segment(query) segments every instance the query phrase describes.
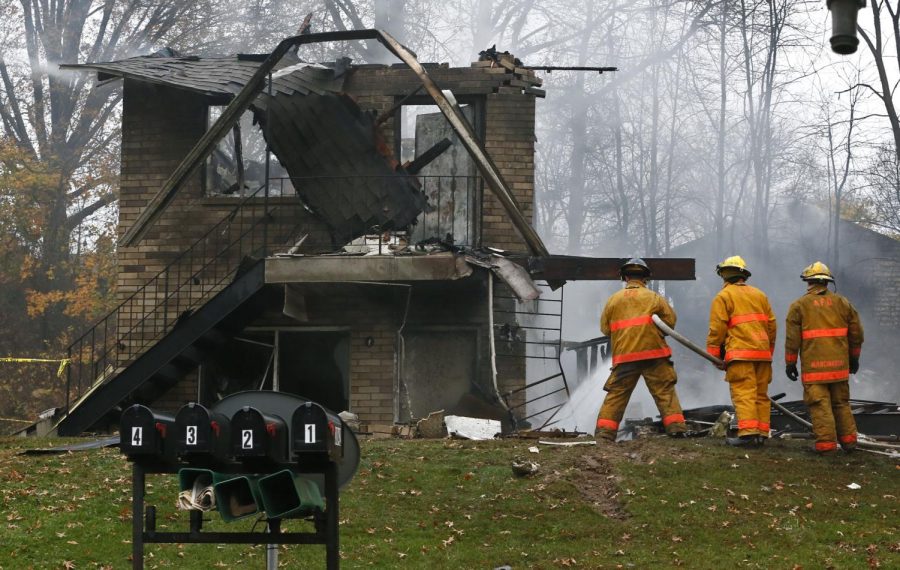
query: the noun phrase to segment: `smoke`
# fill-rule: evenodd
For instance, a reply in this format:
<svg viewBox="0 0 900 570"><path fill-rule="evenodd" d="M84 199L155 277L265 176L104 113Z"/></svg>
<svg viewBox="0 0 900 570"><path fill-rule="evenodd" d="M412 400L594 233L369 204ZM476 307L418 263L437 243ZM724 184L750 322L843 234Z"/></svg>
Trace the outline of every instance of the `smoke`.
<svg viewBox="0 0 900 570"><path fill-rule="evenodd" d="M784 206L770 219L768 256L758 253L750 228L736 227L737 243L748 244L745 249L721 251L712 236L690 242L672 251L672 257L695 257L697 270L697 281L665 282L663 288L678 316L677 329L702 347L706 342L710 302L723 285L713 268L726 256L738 253L745 258L753 274L749 282L766 293L776 315L779 330L773 362L773 380L768 392L772 395L784 392L787 400L802 400L802 385L788 380L784 374L784 321L790 304L805 293L807 285L798 278L803 267L816 260L830 261L826 237L829 233L828 216L818 207L798 203ZM889 324L896 318L897 291L881 282L886 276L900 275L900 243L849 222L841 222L840 234L844 247L839 264L832 267L836 274L838 292L849 298L859 312L866 332L860 372L850 378L851 398L884 401L900 401L900 386L895 380L895 348L900 340L900 331ZM675 389L684 409L731 403L729 388L723 373L689 350L670 340L678 382ZM601 388L610 372L610 362L604 361L587 378L578 378L574 354L564 351L561 361L571 392L568 403L559 412L552 427L591 432L605 393ZM563 326L563 339L571 341L582 341L600 336L599 316L609 296L621 287L621 282L573 282L566 285ZM656 405L641 381L632 396L625 418L640 418L658 415ZM614 256L632 255L630 251L617 251Z"/></svg>
<svg viewBox="0 0 900 570"><path fill-rule="evenodd" d="M737 254L745 258L752 273L749 283L765 292L777 317L778 331L773 362L773 379L769 394L785 392L789 400L802 399L802 387L784 376L784 336L785 318L791 303L805 293L806 285L799 277L803 268L815 260L830 262L828 248L829 221L824 212L814 206L796 203L779 208L773 215L768 234L769 254L752 251L755 241L747 228L737 228L738 243L746 244L745 248L721 252L711 237L700 239L673 250L672 255L697 258L697 281L668 283L666 288L679 315L678 330L702 345L707 334L709 303L722 284L713 267L726 256ZM830 266L836 276L838 292L848 298L858 310L866 333L859 374L850 377L851 398L886 401L900 401L900 386L895 380L895 348L900 340L900 332L891 324L896 317L890 310L895 304L892 287L885 287L882 278L900 275L900 243L849 222L841 221L842 251L839 264Z"/></svg>

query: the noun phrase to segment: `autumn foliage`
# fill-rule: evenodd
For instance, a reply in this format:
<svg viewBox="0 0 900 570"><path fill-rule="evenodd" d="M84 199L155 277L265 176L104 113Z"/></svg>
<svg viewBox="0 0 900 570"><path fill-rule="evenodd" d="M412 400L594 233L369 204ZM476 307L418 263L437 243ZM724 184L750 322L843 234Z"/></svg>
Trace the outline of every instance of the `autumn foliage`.
<svg viewBox="0 0 900 570"><path fill-rule="evenodd" d="M81 225L72 235L72 243L65 259L48 267L42 257L42 240L46 227L46 202L41 199L42 189L58 184L56 177L43 163L29 159L29 154L7 139L0 139L0 357L59 359L65 357L65 349L73 335L107 312L115 302L115 251L114 228L101 222ZM64 400L65 379L57 376L58 364L0 362L0 419L0 433L22 427L41 410L60 405Z"/></svg>

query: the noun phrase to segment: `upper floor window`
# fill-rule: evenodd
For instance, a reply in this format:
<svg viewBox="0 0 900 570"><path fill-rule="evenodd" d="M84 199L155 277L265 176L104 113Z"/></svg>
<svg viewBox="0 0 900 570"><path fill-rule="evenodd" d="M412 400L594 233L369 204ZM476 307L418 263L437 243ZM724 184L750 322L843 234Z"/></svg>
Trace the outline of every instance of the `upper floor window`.
<svg viewBox="0 0 900 570"><path fill-rule="evenodd" d="M206 161L203 178L205 197L246 197L255 194L261 198L266 190L261 189L266 181L266 143L260 125L254 122L252 112L248 110L228 133L222 138ZM270 186L269 196L295 195L294 189L286 169L282 166L275 155L270 152L269 175ZM211 126L224 110L224 106L209 106L208 125Z"/></svg>
<svg viewBox="0 0 900 570"><path fill-rule="evenodd" d="M412 243L435 238L463 245L477 244L480 231L480 212L481 186L474 163L465 148L441 111L434 104L409 104L401 107L395 132L398 144L397 153L402 163L415 173L432 209L422 214L410 235ZM477 100L461 104L462 113L478 134L480 125ZM423 162L428 162L423 166L418 166Z"/></svg>

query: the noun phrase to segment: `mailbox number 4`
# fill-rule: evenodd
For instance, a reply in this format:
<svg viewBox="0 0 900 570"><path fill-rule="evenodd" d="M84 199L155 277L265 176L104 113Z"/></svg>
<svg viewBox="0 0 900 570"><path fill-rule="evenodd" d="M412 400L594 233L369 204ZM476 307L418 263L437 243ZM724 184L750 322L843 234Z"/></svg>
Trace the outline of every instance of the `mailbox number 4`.
<svg viewBox="0 0 900 570"><path fill-rule="evenodd" d="M132 445L135 447L141 447L143 442L142 435L142 427L132 427L132 432L131 437Z"/></svg>
<svg viewBox="0 0 900 570"><path fill-rule="evenodd" d="M316 443L316 435L315 424L305 424L305 436L304 443L308 444L312 444Z"/></svg>
<svg viewBox="0 0 900 570"><path fill-rule="evenodd" d="M242 430L242 435L241 439L242 445L242 449L253 449L253 430Z"/></svg>

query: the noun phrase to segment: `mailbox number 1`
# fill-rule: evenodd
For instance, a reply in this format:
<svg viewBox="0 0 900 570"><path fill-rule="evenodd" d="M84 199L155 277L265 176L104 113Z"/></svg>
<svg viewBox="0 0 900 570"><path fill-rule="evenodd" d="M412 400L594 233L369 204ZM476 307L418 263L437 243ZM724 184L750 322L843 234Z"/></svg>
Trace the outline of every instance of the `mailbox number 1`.
<svg viewBox="0 0 900 570"><path fill-rule="evenodd" d="M305 424L305 444L312 444L316 443L316 435L315 424Z"/></svg>
<svg viewBox="0 0 900 570"><path fill-rule="evenodd" d="M138 447L142 446L142 427L132 427L132 438L131 436L133 446Z"/></svg>
<svg viewBox="0 0 900 570"><path fill-rule="evenodd" d="M193 425L187 425L186 428L186 445L197 445L197 426Z"/></svg>
<svg viewBox="0 0 900 570"><path fill-rule="evenodd" d="M242 430L242 449L253 449L253 430Z"/></svg>

